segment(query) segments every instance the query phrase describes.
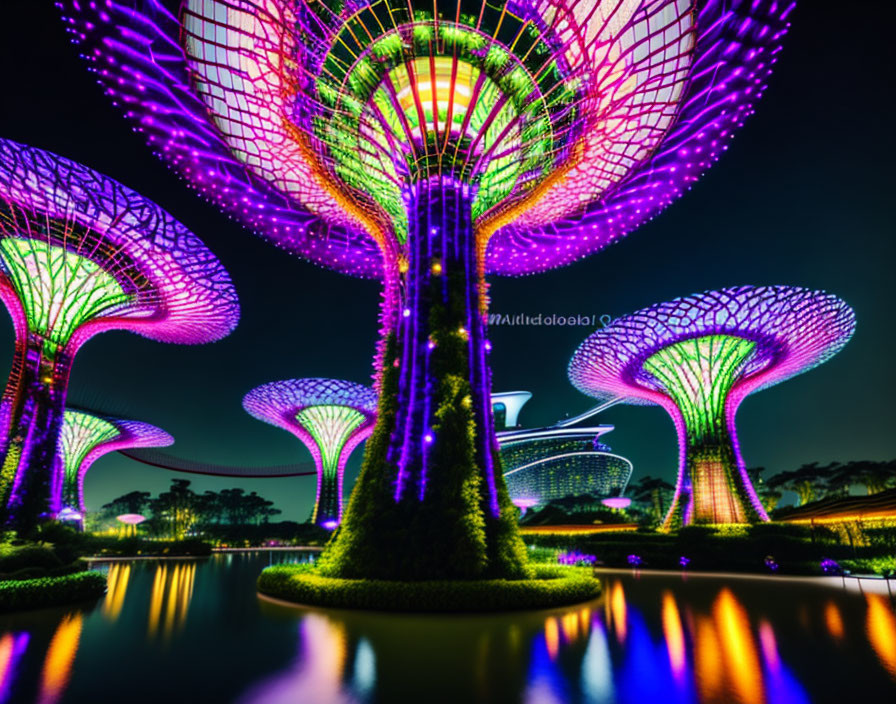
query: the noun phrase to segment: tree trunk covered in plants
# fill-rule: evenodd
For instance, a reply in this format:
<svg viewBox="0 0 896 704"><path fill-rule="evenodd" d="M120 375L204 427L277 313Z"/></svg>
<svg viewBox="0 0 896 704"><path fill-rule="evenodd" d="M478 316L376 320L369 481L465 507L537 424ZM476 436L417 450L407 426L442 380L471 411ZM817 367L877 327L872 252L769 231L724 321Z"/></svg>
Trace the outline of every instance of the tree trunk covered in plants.
<svg viewBox="0 0 896 704"><path fill-rule="evenodd" d="M3 523L21 534L27 533L41 521L53 517L60 507L54 504L61 494L62 471L57 452L58 439L64 417L66 394L72 359L67 352L35 335L28 335L21 354L17 354L4 397L10 399L8 433L0 474L0 489L5 510Z"/></svg>
<svg viewBox="0 0 896 704"><path fill-rule="evenodd" d="M516 523L516 512L504 486L495 437L490 398L490 372L486 361L485 312L471 213L473 195L467 186L434 181L417 185L409 194L409 254L397 330L389 336L383 356L382 385L377 424L367 444L363 466L342 522L319 563L322 572L332 576L402 580L442 579L519 578L529 575L526 554Z"/></svg>

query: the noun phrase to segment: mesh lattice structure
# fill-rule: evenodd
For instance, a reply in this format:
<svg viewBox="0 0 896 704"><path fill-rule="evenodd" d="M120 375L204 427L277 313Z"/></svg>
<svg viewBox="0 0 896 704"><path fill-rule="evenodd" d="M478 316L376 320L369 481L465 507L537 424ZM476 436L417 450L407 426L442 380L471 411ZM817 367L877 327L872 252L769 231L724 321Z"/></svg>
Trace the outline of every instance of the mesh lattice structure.
<svg viewBox="0 0 896 704"><path fill-rule="evenodd" d="M619 0L571 3L555 0L400 2L396 1L187 0L178 16L156 0L93 3L61 1L66 26L100 83L156 151L208 197L256 231L322 265L359 276L382 278L383 237L400 240L399 231L382 233L382 223L408 219L397 209L406 179L435 173L480 174L477 224L488 240L487 270L511 274L532 273L568 263L602 247L658 213L709 167L762 95L794 3L770 0L689 2L684 0ZM416 80L455 87L407 90Z"/></svg>
<svg viewBox="0 0 896 704"><path fill-rule="evenodd" d="M667 410L676 425L679 441L679 471L674 501L665 521L666 529L685 524L745 523L768 519L746 473L735 430L735 415L742 401L750 394L815 367L839 352L852 336L855 326L854 311L840 299L824 292L786 286L743 286L701 293L653 306L619 319L588 338L575 353L569 367L569 378L580 391L600 399L623 396L632 404L658 404Z"/></svg>
<svg viewBox="0 0 896 704"><path fill-rule="evenodd" d="M117 182L82 165L42 150L0 139L0 295L12 318L16 339L11 374L0 404L0 421L5 440L0 471L0 505L6 507L6 521L22 529L60 510L51 486L60 486L62 471L56 460L57 441L62 424L69 374L77 351L90 337L107 330L128 330L162 342L193 344L212 342L230 333L240 315L236 293L224 268L202 242L161 208Z"/></svg>
<svg viewBox="0 0 896 704"><path fill-rule="evenodd" d="M505 480L509 494L515 504L526 507L541 506L555 499L591 494L597 497L619 496L624 492L633 471L632 463L626 458L608 451L597 449L595 433L590 428L572 433L563 428L553 434L548 429L533 438L516 440L499 438Z"/></svg>
<svg viewBox="0 0 896 704"><path fill-rule="evenodd" d="M66 409L59 437L59 451L63 472L60 503L63 507L77 510L83 515L85 510L83 489L84 477L94 462L104 455L117 450L141 447L159 447L172 445L175 439L166 432L150 424L133 420L106 418L79 410Z"/></svg>
<svg viewBox="0 0 896 704"><path fill-rule="evenodd" d="M176 15L155 0L102 3L60 1L69 31L103 87L156 152L208 198L275 243L327 268L383 281L382 336L376 355L377 384L384 400L365 462L371 466L356 486L378 484L348 515L337 542L319 566L324 572L408 579L443 573L442 548L405 542L381 551L377 536L391 535L384 521L417 526L415 535L467 544L473 571L494 576L522 575L524 554L498 466L486 341L487 273L523 275L565 265L607 246L661 211L717 159L762 94L786 28L791 3L768 0L356 0L185 0ZM443 511L426 506L434 491L455 495L458 532L437 528ZM479 483L480 502L449 488L459 471ZM458 561L455 576L471 576Z"/></svg>
<svg viewBox="0 0 896 704"><path fill-rule="evenodd" d="M341 521L343 509L343 476L346 463L353 450L371 434L376 416L377 396L373 389L356 383L334 379L308 378L272 382L253 389L243 398L243 407L253 417L288 431L296 436L311 452L318 474L317 492L310 522L332 529Z"/></svg>

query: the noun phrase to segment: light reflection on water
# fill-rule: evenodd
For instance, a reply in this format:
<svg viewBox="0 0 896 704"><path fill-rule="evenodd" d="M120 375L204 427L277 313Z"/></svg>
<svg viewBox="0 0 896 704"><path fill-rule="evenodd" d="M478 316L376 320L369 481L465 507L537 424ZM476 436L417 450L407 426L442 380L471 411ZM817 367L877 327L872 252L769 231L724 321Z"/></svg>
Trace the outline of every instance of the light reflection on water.
<svg viewBox="0 0 896 704"><path fill-rule="evenodd" d="M0 702L17 702L146 701L237 702L244 704L389 702L419 699L431 702L679 702L783 704L836 700L854 693L858 681L863 692L889 698L896 694L896 614L890 597L785 581L620 574L606 575L602 599L574 608L482 616L422 616L301 609L257 599L253 582L262 568L273 562L307 560L308 555L254 553L193 560L117 563L108 566L108 595L94 607L46 610L0 617Z"/></svg>

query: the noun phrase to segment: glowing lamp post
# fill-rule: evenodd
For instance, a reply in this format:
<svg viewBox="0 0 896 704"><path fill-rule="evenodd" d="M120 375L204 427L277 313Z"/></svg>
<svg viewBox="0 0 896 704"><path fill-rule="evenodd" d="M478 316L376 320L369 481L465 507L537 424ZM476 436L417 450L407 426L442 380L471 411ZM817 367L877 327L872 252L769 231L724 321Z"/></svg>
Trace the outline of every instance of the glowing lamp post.
<svg viewBox="0 0 896 704"><path fill-rule="evenodd" d="M113 451L139 447L159 447L173 445L174 439L168 433L150 424L131 420L106 418L82 411L66 409L59 439L59 450L63 469L62 498L57 502L64 506L57 519L66 511L76 510L83 516L85 509L83 487L85 475L94 462L102 456Z"/></svg>
<svg viewBox="0 0 896 704"><path fill-rule="evenodd" d="M631 499L627 497L609 497L601 500L601 504L613 510L623 510L629 507L631 503Z"/></svg>
<svg viewBox="0 0 896 704"><path fill-rule="evenodd" d="M745 469L736 435L735 416L742 401L750 394L808 370L830 359L848 342L855 328L854 311L839 298L827 293L786 286L751 287L745 286L701 293L656 305L620 318L587 339L575 353L569 367L569 378L580 391L600 399L626 397L628 404L661 405L674 420L679 440L679 472L674 499L663 526L668 529L690 524L749 523L768 520Z"/></svg>
<svg viewBox="0 0 896 704"><path fill-rule="evenodd" d="M203 243L161 208L117 182L82 165L44 151L7 140L0 140L0 295L12 318L16 339L11 373L0 403L0 428L6 435L0 467L0 511L5 507L5 523L22 531L59 511L61 473L55 456L62 423L69 375L77 350L94 335L107 330L128 330L158 341L183 344L209 343L227 335L235 326L239 311L236 293L225 270Z"/></svg>
<svg viewBox="0 0 896 704"><path fill-rule="evenodd" d="M116 517L116 519L122 524L120 532L120 537L122 538L135 536L137 533L137 526L145 521L146 517L140 514L123 514Z"/></svg>
<svg viewBox="0 0 896 704"><path fill-rule="evenodd" d="M420 1L186 0L176 17L155 0L97 4L69 0L61 3L69 32L105 89L156 151L211 200L283 248L337 271L383 281L382 334L376 363L382 405L342 530L318 566L326 574L387 578L523 576L528 570L510 499L503 485L491 409L486 274L525 275L565 265L603 248L658 214L718 158L759 97L785 30L790 5L769 0L631 2L536 0L445 2ZM468 560L446 561L443 554L466 553ZM402 542L390 536L417 525Z"/></svg>
<svg viewBox="0 0 896 704"><path fill-rule="evenodd" d="M353 450L369 436L374 426L377 398L372 388L341 380L309 378L268 383L252 390L244 397L243 406L253 417L291 432L308 448L313 457L318 474L317 491L311 521L329 530L335 529L342 517L343 507L343 476L346 463Z"/></svg>

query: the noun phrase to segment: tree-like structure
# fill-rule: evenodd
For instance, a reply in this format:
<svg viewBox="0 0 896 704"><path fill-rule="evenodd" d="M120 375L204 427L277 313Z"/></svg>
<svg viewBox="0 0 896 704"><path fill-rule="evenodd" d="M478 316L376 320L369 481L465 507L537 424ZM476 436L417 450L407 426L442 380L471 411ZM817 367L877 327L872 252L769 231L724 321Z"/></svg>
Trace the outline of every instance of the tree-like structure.
<svg viewBox="0 0 896 704"><path fill-rule="evenodd" d="M840 299L827 293L788 286L745 286L706 292L658 304L618 319L589 337L575 353L569 367L569 378L579 390L597 398L626 397L628 403L661 405L675 422L679 440L680 460L675 497L663 525L668 529L691 523L706 524L747 523L768 519L752 486L736 439L735 414L742 401L751 393L769 387L823 363L840 351L854 333L855 321L853 310Z"/></svg>
<svg viewBox="0 0 896 704"><path fill-rule="evenodd" d="M376 362L381 401L377 424L340 534L319 565L326 574L390 578L520 576L527 571L514 511L503 486L489 399L486 274L531 274L572 262L612 243L660 212L716 160L763 91L792 7L776 0L493 0L186 0L177 16L156 0L102 4L62 2L70 33L106 90L160 155L214 202L279 245L326 267L383 281L382 335Z"/></svg>
<svg viewBox="0 0 896 704"><path fill-rule="evenodd" d="M0 429L6 438L0 462L0 507L6 508L6 523L25 531L43 517L51 517L60 508L55 502L62 471L56 459L59 432L62 425L69 375L77 350L94 335L107 330L129 330L158 341L186 344L212 342L230 333L240 315L236 293L223 266L197 237L155 204L113 180L82 165L44 151L7 140L0 140L0 295L12 319L16 341L10 377L0 403Z"/></svg>
<svg viewBox="0 0 896 704"><path fill-rule="evenodd" d="M343 475L348 458L356 447L371 434L376 419L377 395L372 388L351 382L333 379L307 378L272 382L253 389L243 398L243 407L253 417L291 432L308 448L314 460L318 475L317 489L311 522L332 530L341 522L343 511Z"/></svg>
<svg viewBox="0 0 896 704"><path fill-rule="evenodd" d="M63 468L61 504L63 508L75 509L83 515L85 511L83 488L84 477L94 462L105 454L122 449L140 447L159 447L172 445L175 439L166 432L148 423L124 419L107 418L99 415L69 408L65 412L59 439L58 450Z"/></svg>

